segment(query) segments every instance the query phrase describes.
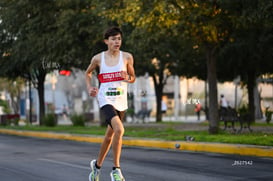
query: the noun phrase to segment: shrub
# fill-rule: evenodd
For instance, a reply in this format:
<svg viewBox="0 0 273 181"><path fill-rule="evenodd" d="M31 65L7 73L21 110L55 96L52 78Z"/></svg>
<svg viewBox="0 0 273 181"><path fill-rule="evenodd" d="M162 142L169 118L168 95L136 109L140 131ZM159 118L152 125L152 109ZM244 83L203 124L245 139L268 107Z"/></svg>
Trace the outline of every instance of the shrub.
<svg viewBox="0 0 273 181"><path fill-rule="evenodd" d="M44 116L43 121L42 121L44 125L49 127L53 127L57 125L57 119L55 115L53 114L48 114Z"/></svg>
<svg viewBox="0 0 273 181"><path fill-rule="evenodd" d="M269 110L269 107L267 107L265 113L266 120L267 124L269 124L272 118L272 116L273 112Z"/></svg>
<svg viewBox="0 0 273 181"><path fill-rule="evenodd" d="M87 120L84 115L80 114L81 115L75 114L71 116L71 119L73 126L85 126L85 123Z"/></svg>
<svg viewBox="0 0 273 181"><path fill-rule="evenodd" d="M13 125L18 126L19 122L19 119L17 118L13 118L15 119L10 119L8 122L9 125Z"/></svg>
<svg viewBox="0 0 273 181"><path fill-rule="evenodd" d="M11 110L9 108L7 101L5 101L1 99L0 100L0 106L3 107L3 112L8 114L9 112L10 114Z"/></svg>
<svg viewBox="0 0 273 181"><path fill-rule="evenodd" d="M242 106L238 109L239 116L240 114L241 116L247 114L248 114L248 105L244 105Z"/></svg>

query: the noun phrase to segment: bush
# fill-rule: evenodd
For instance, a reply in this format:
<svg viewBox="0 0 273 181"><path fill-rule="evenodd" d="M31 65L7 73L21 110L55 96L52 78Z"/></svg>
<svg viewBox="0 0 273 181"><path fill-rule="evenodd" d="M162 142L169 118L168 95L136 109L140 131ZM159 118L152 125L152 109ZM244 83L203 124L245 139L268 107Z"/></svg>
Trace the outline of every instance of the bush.
<svg viewBox="0 0 273 181"><path fill-rule="evenodd" d="M9 112L10 114L11 110L9 108L7 101L5 101L1 99L0 100L0 106L3 107L3 112L8 114Z"/></svg>
<svg viewBox="0 0 273 181"><path fill-rule="evenodd" d="M49 114L45 115L42 122L45 126L52 127L56 126L57 124L57 119L55 115L53 114Z"/></svg>
<svg viewBox="0 0 273 181"><path fill-rule="evenodd" d="M269 110L269 107L267 107L265 113L266 120L267 124L269 124L272 118L272 116L273 112Z"/></svg>
<svg viewBox="0 0 273 181"><path fill-rule="evenodd" d="M84 115L80 114L82 115L75 114L71 116L71 119L73 126L85 126L85 123L87 120Z"/></svg>
<svg viewBox="0 0 273 181"><path fill-rule="evenodd" d="M238 112L240 116L248 114L248 105L245 105L241 106L238 110Z"/></svg>
<svg viewBox="0 0 273 181"><path fill-rule="evenodd" d="M18 126L19 122L19 119L17 118L13 118L15 119L10 119L8 122L9 125L13 125Z"/></svg>

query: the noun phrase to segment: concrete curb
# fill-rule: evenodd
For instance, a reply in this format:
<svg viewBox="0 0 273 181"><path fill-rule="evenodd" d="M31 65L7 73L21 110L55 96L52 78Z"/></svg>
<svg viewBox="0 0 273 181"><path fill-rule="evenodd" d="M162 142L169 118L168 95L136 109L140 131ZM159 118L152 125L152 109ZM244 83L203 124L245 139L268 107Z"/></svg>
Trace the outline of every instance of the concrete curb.
<svg viewBox="0 0 273 181"><path fill-rule="evenodd" d="M211 143L194 142L178 141L169 141L146 139L138 139L128 138L124 137L123 141L123 145L132 146L147 147L169 149L174 149L188 151L203 152L207 152L227 154L234 154L248 156L268 157L273 158L273 146L261 146L249 145L233 144ZM77 141L82 142L101 143L104 137L96 136L89 136L68 134L47 132L26 131L22 131L7 129L0 129L0 134L5 134L21 136L37 137L42 138L59 139Z"/></svg>

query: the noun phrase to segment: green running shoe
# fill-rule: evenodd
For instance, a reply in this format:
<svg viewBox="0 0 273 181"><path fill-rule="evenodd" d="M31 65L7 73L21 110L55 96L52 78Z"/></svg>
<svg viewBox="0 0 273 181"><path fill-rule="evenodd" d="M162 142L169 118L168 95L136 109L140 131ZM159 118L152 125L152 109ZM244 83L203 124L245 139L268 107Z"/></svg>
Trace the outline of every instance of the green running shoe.
<svg viewBox="0 0 273 181"><path fill-rule="evenodd" d="M91 172L89 175L89 181L99 181L100 169L97 169L95 165L96 164L96 160L93 160L90 162Z"/></svg>
<svg viewBox="0 0 273 181"><path fill-rule="evenodd" d="M112 181L125 181L125 179L122 174L120 169L114 169L116 170L112 170L110 174L111 180Z"/></svg>

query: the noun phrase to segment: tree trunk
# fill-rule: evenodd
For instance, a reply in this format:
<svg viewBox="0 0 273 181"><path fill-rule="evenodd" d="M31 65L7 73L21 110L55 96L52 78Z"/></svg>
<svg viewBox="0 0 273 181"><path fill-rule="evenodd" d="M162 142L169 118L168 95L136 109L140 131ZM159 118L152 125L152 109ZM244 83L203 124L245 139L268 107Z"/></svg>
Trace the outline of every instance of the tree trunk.
<svg viewBox="0 0 273 181"><path fill-rule="evenodd" d="M249 104L248 108L250 116L250 121L253 122L255 121L255 112L254 95L254 90L256 78L255 73L254 71L248 71L247 74L248 74L247 77L247 82L248 96L248 100Z"/></svg>
<svg viewBox="0 0 273 181"><path fill-rule="evenodd" d="M44 124L42 122L42 118L44 117L45 113L45 109L44 92L44 83L46 75L46 72L42 71L40 71L38 76L37 77L38 85L37 87L39 99L39 115L40 125Z"/></svg>
<svg viewBox="0 0 273 181"><path fill-rule="evenodd" d="M261 94L258 89L258 84L256 80L256 83L254 87L254 97L255 113L255 118L258 119L262 119L263 117L263 115L261 107Z"/></svg>
<svg viewBox="0 0 273 181"><path fill-rule="evenodd" d="M216 64L216 60L213 49L209 49L208 47L207 52L206 58L207 60L207 73L208 77L209 93L209 130L208 130L210 134L217 134L219 130L218 108L218 104L217 81Z"/></svg>
<svg viewBox="0 0 273 181"><path fill-rule="evenodd" d="M208 113L209 115L208 110L208 93L207 84L207 80L205 80L205 102L204 109L206 120L209 120L209 116Z"/></svg>
<svg viewBox="0 0 273 181"><path fill-rule="evenodd" d="M153 77L154 87L155 85L156 101L156 122L162 122L162 118L161 107L162 102L163 88L163 83L159 80L158 82L156 77L155 75L151 76Z"/></svg>
<svg viewBox="0 0 273 181"><path fill-rule="evenodd" d="M32 85L31 87L31 78L29 81L28 87L29 86L28 90L29 92L29 122L31 125L33 120L32 119L33 116L31 115L33 115L32 112L33 103L31 89Z"/></svg>

